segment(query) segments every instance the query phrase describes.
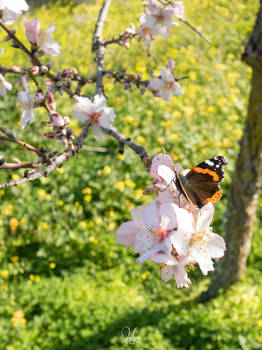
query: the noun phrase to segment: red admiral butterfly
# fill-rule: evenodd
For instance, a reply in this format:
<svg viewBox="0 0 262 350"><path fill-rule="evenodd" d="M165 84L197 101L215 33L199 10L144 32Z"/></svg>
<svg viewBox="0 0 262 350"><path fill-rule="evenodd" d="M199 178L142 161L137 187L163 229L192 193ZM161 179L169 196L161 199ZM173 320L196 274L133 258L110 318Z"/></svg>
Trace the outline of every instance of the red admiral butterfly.
<svg viewBox="0 0 262 350"><path fill-rule="evenodd" d="M176 173L176 177L175 184L178 189L187 199L189 201L200 209L206 204L210 202L215 202L219 200L222 195L222 192L218 184L223 180L224 176L224 167L227 163L223 156L216 156L201 163L191 169L185 176L180 174Z"/></svg>

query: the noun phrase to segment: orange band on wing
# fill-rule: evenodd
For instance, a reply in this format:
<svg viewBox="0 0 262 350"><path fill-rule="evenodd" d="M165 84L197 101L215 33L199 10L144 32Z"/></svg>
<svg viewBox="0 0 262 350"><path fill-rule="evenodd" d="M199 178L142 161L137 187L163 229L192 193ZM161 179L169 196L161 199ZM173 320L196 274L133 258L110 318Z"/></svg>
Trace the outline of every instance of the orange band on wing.
<svg viewBox="0 0 262 350"><path fill-rule="evenodd" d="M220 199L222 195L222 191L220 189L214 193L212 197L208 198L204 201L204 204L206 204L210 202L214 203L215 202L219 200Z"/></svg>
<svg viewBox="0 0 262 350"><path fill-rule="evenodd" d="M191 170L198 172L198 173L207 174L211 175L213 178L213 180L218 182L219 181L219 177L217 173L216 172L206 168L195 167Z"/></svg>

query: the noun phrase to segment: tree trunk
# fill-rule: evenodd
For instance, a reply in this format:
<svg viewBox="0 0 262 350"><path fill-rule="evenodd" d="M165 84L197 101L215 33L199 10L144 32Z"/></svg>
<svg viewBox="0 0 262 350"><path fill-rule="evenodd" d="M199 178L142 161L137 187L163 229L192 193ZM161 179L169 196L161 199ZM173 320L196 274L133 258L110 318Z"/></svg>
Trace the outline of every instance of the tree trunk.
<svg viewBox="0 0 262 350"><path fill-rule="evenodd" d="M260 8L257 17L256 23L251 37L245 49L242 59L252 68L251 91L249 99L249 103L244 131L240 144L240 149L236 164L228 199L226 230L226 241L227 249L224 259L218 265L209 289L202 296L203 301L216 296L219 288L225 289L238 280L245 271L247 259L250 250L254 220L256 216L256 211L262 180L262 0L260 0Z"/></svg>

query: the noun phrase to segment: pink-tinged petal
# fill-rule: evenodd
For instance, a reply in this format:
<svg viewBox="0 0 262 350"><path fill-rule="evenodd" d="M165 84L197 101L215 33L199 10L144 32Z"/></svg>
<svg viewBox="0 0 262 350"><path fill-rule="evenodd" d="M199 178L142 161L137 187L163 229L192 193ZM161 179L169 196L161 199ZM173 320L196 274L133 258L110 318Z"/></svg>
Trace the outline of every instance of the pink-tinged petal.
<svg viewBox="0 0 262 350"><path fill-rule="evenodd" d="M36 18L31 21L32 22L26 22L25 21L24 26L26 30L26 34L28 41L36 45L37 43L38 36L40 35L41 31L41 25L38 18Z"/></svg>
<svg viewBox="0 0 262 350"><path fill-rule="evenodd" d="M29 103L29 97L27 92L23 91L19 91L18 94L18 101L19 105L23 107L25 105Z"/></svg>
<svg viewBox="0 0 262 350"><path fill-rule="evenodd" d="M164 282L168 282L173 276L173 266L165 266L162 270L162 274L161 276L163 281L164 279Z"/></svg>
<svg viewBox="0 0 262 350"><path fill-rule="evenodd" d="M210 225L214 215L214 207L213 203L209 203L200 209L197 220L196 230L199 231L205 231L206 228Z"/></svg>
<svg viewBox="0 0 262 350"><path fill-rule="evenodd" d="M144 223L147 228L158 227L159 225L159 217L157 205L155 201L153 199L150 203L150 205L144 206L143 211L143 215Z"/></svg>
<svg viewBox="0 0 262 350"><path fill-rule="evenodd" d="M24 109L26 110L23 110L21 118L21 128L24 129L28 122L30 117L32 116L30 115L28 110Z"/></svg>
<svg viewBox="0 0 262 350"><path fill-rule="evenodd" d="M95 95L94 98L93 104L95 109L98 110L103 110L106 106L106 100L104 96L99 95Z"/></svg>
<svg viewBox="0 0 262 350"><path fill-rule="evenodd" d="M55 30L55 23L54 23L50 25L45 32L49 39L50 39Z"/></svg>
<svg viewBox="0 0 262 350"><path fill-rule="evenodd" d="M174 82L174 76L171 70L167 69L160 69L161 74L161 78L167 83L171 83Z"/></svg>
<svg viewBox="0 0 262 350"><path fill-rule="evenodd" d="M179 18L184 18L184 14L185 8L182 2L181 1L177 1L173 3L172 3L171 7L172 6L174 10L174 15Z"/></svg>
<svg viewBox="0 0 262 350"><path fill-rule="evenodd" d="M28 109L28 114L29 120L28 121L30 126L34 121L34 116L33 109L29 108L31 109Z"/></svg>
<svg viewBox="0 0 262 350"><path fill-rule="evenodd" d="M106 140L106 136L99 125L98 124L94 124L93 123L92 128L93 135L96 140L96 141L100 142Z"/></svg>
<svg viewBox="0 0 262 350"><path fill-rule="evenodd" d="M161 92L161 96L163 99L164 100L170 100L172 99L174 94L173 93L172 89L169 88L165 89L167 88L163 88Z"/></svg>
<svg viewBox="0 0 262 350"><path fill-rule="evenodd" d="M166 67L168 69L171 71L173 71L175 68L175 63L173 59L169 59Z"/></svg>
<svg viewBox="0 0 262 350"><path fill-rule="evenodd" d="M88 114L80 110L79 109L79 108L75 106L75 107L71 114L77 119L81 122L90 122L90 118L89 118Z"/></svg>
<svg viewBox="0 0 262 350"><path fill-rule="evenodd" d="M149 230L145 229L140 229L137 234L135 238L135 245L134 243L135 249L135 253L143 253L154 246L155 242L155 238L154 237Z"/></svg>
<svg viewBox="0 0 262 350"><path fill-rule="evenodd" d="M177 225L176 214L176 209L177 205L172 203L165 203L161 205L159 209L159 214L161 218L160 226L164 229L167 230L172 230L176 229Z"/></svg>
<svg viewBox="0 0 262 350"><path fill-rule="evenodd" d="M190 283L191 285L191 281L188 277L187 272L184 266L183 266L179 264L178 265L173 267L173 271L174 277L176 281L177 287L180 288L184 287L189 288Z"/></svg>
<svg viewBox="0 0 262 350"><path fill-rule="evenodd" d="M112 127L111 122L115 117L115 115L113 109L112 109L113 110L108 113L109 114L103 113L101 117L99 117L98 121L99 125L103 126L102 127L110 129ZM110 109L112 108L108 108Z"/></svg>
<svg viewBox="0 0 262 350"><path fill-rule="evenodd" d="M226 246L223 237L211 232L212 233L207 234L207 237L205 238L206 242L203 246L203 250L207 252L208 255L212 258L220 258L223 256L226 249Z"/></svg>
<svg viewBox="0 0 262 350"><path fill-rule="evenodd" d="M177 95L181 95L184 94L184 90L182 88L179 84L175 82L173 86L173 94Z"/></svg>
<svg viewBox="0 0 262 350"><path fill-rule="evenodd" d="M194 231L194 220L193 215L186 210L178 207L176 205L177 228L178 226L177 231L173 233L171 237L172 243L178 254L183 256L187 255L192 234Z"/></svg>
<svg viewBox="0 0 262 350"><path fill-rule="evenodd" d="M172 192L170 191L171 187L170 185L169 187L163 190L158 192L157 199L158 202L162 204L162 203L169 202L173 203L175 201L174 192Z"/></svg>
<svg viewBox="0 0 262 350"><path fill-rule="evenodd" d="M198 264L203 274L206 275L209 271L213 271L214 270L213 263L211 259L208 255L207 253L203 252L203 247L202 247L201 251L199 246L195 244L196 245L191 246L190 251L190 258Z"/></svg>
<svg viewBox="0 0 262 350"><path fill-rule="evenodd" d="M50 118L53 125L57 127L63 127L65 125L64 118L60 115L56 113L54 113L50 115Z"/></svg>
<svg viewBox="0 0 262 350"><path fill-rule="evenodd" d="M159 165L158 170L158 175L168 184L169 184L173 181L175 181L176 177L174 171L169 167L165 165Z"/></svg>
<svg viewBox="0 0 262 350"><path fill-rule="evenodd" d="M39 45L43 50L44 52L53 56L57 56L59 55L61 50L61 46L57 43L58 42L54 40L44 41L41 45Z"/></svg>
<svg viewBox="0 0 262 350"><path fill-rule="evenodd" d="M162 79L156 78L154 78L150 80L149 85L150 88L157 91L162 89L164 85L164 83Z"/></svg>
<svg viewBox="0 0 262 350"><path fill-rule="evenodd" d="M110 107L105 107L103 110L102 116L100 117L101 119L106 118L111 122L116 118L116 115L114 109Z"/></svg>
<svg viewBox="0 0 262 350"><path fill-rule="evenodd" d="M139 206L131 210L131 215L134 221L140 225L140 227L144 227L144 225L143 210L145 206Z"/></svg>
<svg viewBox="0 0 262 350"><path fill-rule="evenodd" d="M150 172L153 178L156 178L157 180L161 180L159 177L158 171L158 167L161 165L165 165L169 167L170 168L172 168L173 164L173 162L172 157L166 154L164 154L160 153L160 154L155 155L152 160L152 163L150 168Z"/></svg>
<svg viewBox="0 0 262 350"><path fill-rule="evenodd" d="M170 254L163 252L156 252L151 255L151 260L159 264L165 264L169 266L173 266L177 264L177 259L176 261L175 257Z"/></svg>
<svg viewBox="0 0 262 350"><path fill-rule="evenodd" d="M128 221L130 222L123 223L120 227L116 232L117 240L116 238L116 243L118 243L129 247L134 246L135 242L135 238L137 233L139 229L139 225L138 227L137 224L132 221Z"/></svg>

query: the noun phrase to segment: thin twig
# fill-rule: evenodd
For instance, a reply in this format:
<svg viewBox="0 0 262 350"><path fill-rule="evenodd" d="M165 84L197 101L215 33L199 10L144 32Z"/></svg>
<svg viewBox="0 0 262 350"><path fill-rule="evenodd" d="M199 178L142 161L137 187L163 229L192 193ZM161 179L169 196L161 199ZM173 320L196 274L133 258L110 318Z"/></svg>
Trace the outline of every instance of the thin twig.
<svg viewBox="0 0 262 350"><path fill-rule="evenodd" d="M120 150L124 151L123 150L123 145L126 145L130 147L133 151L139 155L142 161L146 160L145 159L145 158L149 158L144 148L132 142L130 138L126 138L122 135L119 134L115 131L111 129L106 129L108 128L101 127L102 130L106 133L110 135L118 141L120 145Z"/></svg>
<svg viewBox="0 0 262 350"><path fill-rule="evenodd" d="M10 138L5 136L0 136L0 141L3 141L10 142L18 144L23 147L29 150L34 152L38 155L40 156L43 155L43 152L35 147L25 142L14 138Z"/></svg>
<svg viewBox="0 0 262 350"><path fill-rule="evenodd" d="M203 34L199 31L192 25L186 20L182 19L183 18L178 18L178 19L190 28L195 32L202 38L208 42L210 44L212 44L212 41L210 40Z"/></svg>
<svg viewBox="0 0 262 350"><path fill-rule="evenodd" d="M104 25L105 20L110 6L111 4L111 0L105 0L101 9L97 20L93 37L92 45L92 49L96 54L97 73L96 76L96 88L95 95L99 95L104 92L103 91L103 63L105 51L105 47L104 43L102 39L102 33Z"/></svg>

